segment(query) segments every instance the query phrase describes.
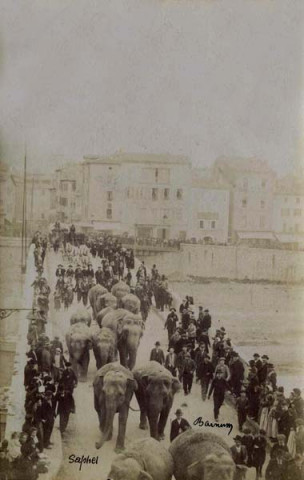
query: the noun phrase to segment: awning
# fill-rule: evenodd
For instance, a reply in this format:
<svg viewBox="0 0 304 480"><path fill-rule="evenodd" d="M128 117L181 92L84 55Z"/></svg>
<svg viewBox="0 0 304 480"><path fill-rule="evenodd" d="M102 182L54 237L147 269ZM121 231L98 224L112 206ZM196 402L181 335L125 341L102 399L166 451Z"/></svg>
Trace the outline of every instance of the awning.
<svg viewBox="0 0 304 480"><path fill-rule="evenodd" d="M260 232L237 232L239 239L243 239L262 240L271 240L275 241L276 240L276 236L271 232L262 232L258 231Z"/></svg>
<svg viewBox="0 0 304 480"><path fill-rule="evenodd" d="M285 233L281 233L283 234L276 234L277 239L282 243L304 243L304 236L302 235L291 234Z"/></svg>

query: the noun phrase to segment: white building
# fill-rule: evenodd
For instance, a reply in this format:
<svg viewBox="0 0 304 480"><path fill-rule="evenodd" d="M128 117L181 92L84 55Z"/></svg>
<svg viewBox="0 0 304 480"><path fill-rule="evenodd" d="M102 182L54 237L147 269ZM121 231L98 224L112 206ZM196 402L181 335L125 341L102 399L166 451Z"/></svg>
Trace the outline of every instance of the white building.
<svg viewBox="0 0 304 480"><path fill-rule="evenodd" d="M275 237L272 232L273 200L273 196L275 185L275 173L270 169L266 163L255 158L229 158L223 157L216 160L214 167L214 172L217 180L225 181L229 184L230 194L229 229L229 237L232 242L239 241L243 241L262 245L276 241Z"/></svg>
<svg viewBox="0 0 304 480"><path fill-rule="evenodd" d="M199 241L203 240L206 243L219 243L224 244L228 242L229 197L229 188L223 183L216 182L211 173L207 170L195 169L192 175L191 204L191 215L190 236Z"/></svg>
<svg viewBox="0 0 304 480"><path fill-rule="evenodd" d="M274 196L273 221L273 229L279 241L287 246L294 247L304 247L304 181L292 176L287 176L282 179L278 180L276 184L276 190Z"/></svg>
<svg viewBox="0 0 304 480"><path fill-rule="evenodd" d="M83 219L94 223L95 229L128 232L139 237L150 237L166 239L175 238L186 239L188 230L191 175L191 164L187 158L180 156L148 154L129 154L122 153L104 157L88 156L84 157L84 202Z"/></svg>

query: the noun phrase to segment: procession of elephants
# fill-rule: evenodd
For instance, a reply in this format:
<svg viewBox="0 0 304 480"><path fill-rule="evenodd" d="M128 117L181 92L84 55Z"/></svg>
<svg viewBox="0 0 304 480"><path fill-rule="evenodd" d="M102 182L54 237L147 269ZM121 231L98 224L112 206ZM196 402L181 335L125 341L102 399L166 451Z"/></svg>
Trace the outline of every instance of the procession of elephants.
<svg viewBox="0 0 304 480"><path fill-rule="evenodd" d="M118 413L118 431L115 450L117 454L112 463L108 479L115 480L170 480L173 476L177 480L197 479L202 480L232 480L235 475L235 465L232 459L229 447L221 437L215 434L190 429L181 434L173 441L167 450L161 442L175 395L181 388L180 382L165 367L154 361L148 361L140 367L136 366L137 351L142 337L145 333L145 323L141 311L140 299L131 293L128 285L121 280L111 288L111 292L101 285L94 285L89 292L89 300L92 312L87 308L83 308L71 315L69 328L65 336L72 366L80 381L86 382L91 349L96 362L96 372L93 384L94 406L98 416L100 431L100 436L95 446L99 450L104 443L112 438L114 417ZM147 431L147 438L135 441L125 449L125 440L130 403L134 393L140 410L139 428Z"/></svg>

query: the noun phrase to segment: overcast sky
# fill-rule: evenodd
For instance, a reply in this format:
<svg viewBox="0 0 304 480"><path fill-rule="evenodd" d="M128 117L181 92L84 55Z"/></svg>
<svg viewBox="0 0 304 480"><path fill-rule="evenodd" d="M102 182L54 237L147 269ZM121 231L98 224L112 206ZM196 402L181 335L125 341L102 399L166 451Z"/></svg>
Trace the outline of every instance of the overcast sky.
<svg viewBox="0 0 304 480"><path fill-rule="evenodd" d="M256 156L268 161L282 175L302 160L304 152L303 78L304 0L54 0L1 0L2 57L1 84L1 158L17 167L22 166L24 145L26 139L30 169L39 171L54 170L64 159L77 160L86 154L105 154L117 151L187 154L195 165L209 166L219 155Z"/></svg>

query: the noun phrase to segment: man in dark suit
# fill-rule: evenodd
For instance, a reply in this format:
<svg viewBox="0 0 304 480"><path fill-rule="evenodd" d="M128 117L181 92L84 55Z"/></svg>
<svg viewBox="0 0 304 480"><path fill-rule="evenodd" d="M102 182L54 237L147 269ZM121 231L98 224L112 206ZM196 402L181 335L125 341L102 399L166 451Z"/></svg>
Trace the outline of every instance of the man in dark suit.
<svg viewBox="0 0 304 480"><path fill-rule="evenodd" d="M170 438L171 443L175 438L186 430L190 428L191 428L190 425L187 420L182 418L183 414L182 410L181 409L177 409L175 413L176 417L176 419L172 421L171 425Z"/></svg>
<svg viewBox="0 0 304 480"><path fill-rule="evenodd" d="M62 264L59 264L57 268L55 273L56 277L64 277L65 273L65 269L64 269Z"/></svg>
<svg viewBox="0 0 304 480"><path fill-rule="evenodd" d="M245 479L246 474L246 470L245 466L247 462L247 452L246 448L242 443L242 436L238 435L234 438L235 444L235 445L230 448L231 454L234 462L237 467L235 476L235 480L240 480Z"/></svg>
<svg viewBox="0 0 304 480"><path fill-rule="evenodd" d="M160 343L158 340L155 344L155 348L152 349L150 356L150 360L152 361L152 360L156 361L162 365L165 363L165 358L163 350L160 347Z"/></svg>
<svg viewBox="0 0 304 480"><path fill-rule="evenodd" d="M102 285L104 275L103 274L102 268L100 265L95 273L95 275L96 283Z"/></svg>
<svg viewBox="0 0 304 480"><path fill-rule="evenodd" d="M244 379L244 373L245 371L243 363L240 359L238 353L233 351L232 356L232 361L230 365L230 383L233 393L238 397L239 397L242 385L242 383Z"/></svg>
<svg viewBox="0 0 304 480"><path fill-rule="evenodd" d="M260 368L257 373L259 382L261 384L266 382L268 370L268 364L269 358L267 355L264 355L263 354Z"/></svg>
<svg viewBox="0 0 304 480"><path fill-rule="evenodd" d="M164 327L166 329L167 327L168 333L168 340L170 341L171 336L172 336L176 329L176 326L178 321L178 317L177 317L175 308L171 307L170 310L170 312L167 317Z"/></svg>
<svg viewBox="0 0 304 480"><path fill-rule="evenodd" d="M166 357L165 362L165 368L166 368L170 371L172 375L176 377L177 363L177 356L175 352L173 347L169 347L169 352Z"/></svg>
<svg viewBox="0 0 304 480"><path fill-rule="evenodd" d="M42 414L43 430L43 434L44 448L51 448L52 443L50 441L51 435L53 430L55 417L55 407L53 393L51 390L46 390L45 395L45 399L43 399L42 404L41 410Z"/></svg>

